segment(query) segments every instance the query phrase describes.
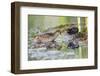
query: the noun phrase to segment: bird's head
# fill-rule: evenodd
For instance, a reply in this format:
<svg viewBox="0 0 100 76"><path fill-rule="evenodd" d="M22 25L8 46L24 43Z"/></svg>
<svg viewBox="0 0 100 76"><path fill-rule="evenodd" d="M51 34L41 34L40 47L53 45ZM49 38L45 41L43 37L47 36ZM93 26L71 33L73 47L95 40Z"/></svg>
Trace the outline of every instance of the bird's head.
<svg viewBox="0 0 100 76"><path fill-rule="evenodd" d="M73 28L68 28L67 31L67 33L71 35L74 34L78 33L78 31L79 31L77 27L71 27Z"/></svg>

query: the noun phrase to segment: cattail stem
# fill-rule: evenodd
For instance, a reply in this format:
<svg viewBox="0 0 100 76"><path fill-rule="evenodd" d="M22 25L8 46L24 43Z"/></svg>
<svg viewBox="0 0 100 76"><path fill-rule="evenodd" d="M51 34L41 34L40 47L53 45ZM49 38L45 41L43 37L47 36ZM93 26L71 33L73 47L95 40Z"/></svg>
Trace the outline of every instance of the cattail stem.
<svg viewBox="0 0 100 76"><path fill-rule="evenodd" d="M78 27L80 33L81 31L81 22L80 17L77 18L78 23ZM82 58L82 47L79 47L78 51L79 49L79 58Z"/></svg>

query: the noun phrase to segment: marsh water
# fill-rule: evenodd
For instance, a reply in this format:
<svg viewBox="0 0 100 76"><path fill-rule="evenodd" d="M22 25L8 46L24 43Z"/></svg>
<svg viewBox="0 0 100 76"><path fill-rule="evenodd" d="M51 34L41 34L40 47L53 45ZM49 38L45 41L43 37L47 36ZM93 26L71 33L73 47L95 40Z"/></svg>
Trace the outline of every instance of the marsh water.
<svg viewBox="0 0 100 76"><path fill-rule="evenodd" d="M74 49L68 49L65 51L51 50L46 50L46 48L34 49L29 49L29 55L28 60L51 60L64 59L76 59L87 58L88 55L86 54L88 54L87 49L87 47L80 47L80 50L79 48L77 49L72 50Z"/></svg>

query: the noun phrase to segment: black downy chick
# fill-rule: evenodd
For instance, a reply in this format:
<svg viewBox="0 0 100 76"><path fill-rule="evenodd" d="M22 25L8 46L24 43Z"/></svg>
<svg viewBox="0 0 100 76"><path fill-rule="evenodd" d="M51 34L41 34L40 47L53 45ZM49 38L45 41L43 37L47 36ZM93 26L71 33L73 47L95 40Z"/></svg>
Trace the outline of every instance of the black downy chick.
<svg viewBox="0 0 100 76"><path fill-rule="evenodd" d="M75 42L71 42L68 44L68 48L74 49L79 47L79 44L73 43Z"/></svg>
<svg viewBox="0 0 100 76"><path fill-rule="evenodd" d="M78 33L78 31L79 31L77 27L73 27L68 29L67 28L67 32L70 36L71 35Z"/></svg>

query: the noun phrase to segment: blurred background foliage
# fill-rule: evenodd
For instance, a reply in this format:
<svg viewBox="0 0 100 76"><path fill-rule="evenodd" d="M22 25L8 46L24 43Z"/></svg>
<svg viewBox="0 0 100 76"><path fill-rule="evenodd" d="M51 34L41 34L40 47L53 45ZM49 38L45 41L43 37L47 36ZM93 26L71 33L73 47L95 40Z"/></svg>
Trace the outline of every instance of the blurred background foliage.
<svg viewBox="0 0 100 76"><path fill-rule="evenodd" d="M86 24L87 20L87 17L80 17L66 16L50 16L36 15L28 15L28 30L32 30L30 29L34 30L34 34L35 33L39 32L37 33L42 32L48 29L48 28L57 27L58 25L58 27L62 25L69 26L71 25L69 24L77 24L78 25L78 19L76 18L80 18L80 24L79 25L81 25L81 29L80 27L82 33L83 32L87 32L87 22Z"/></svg>

